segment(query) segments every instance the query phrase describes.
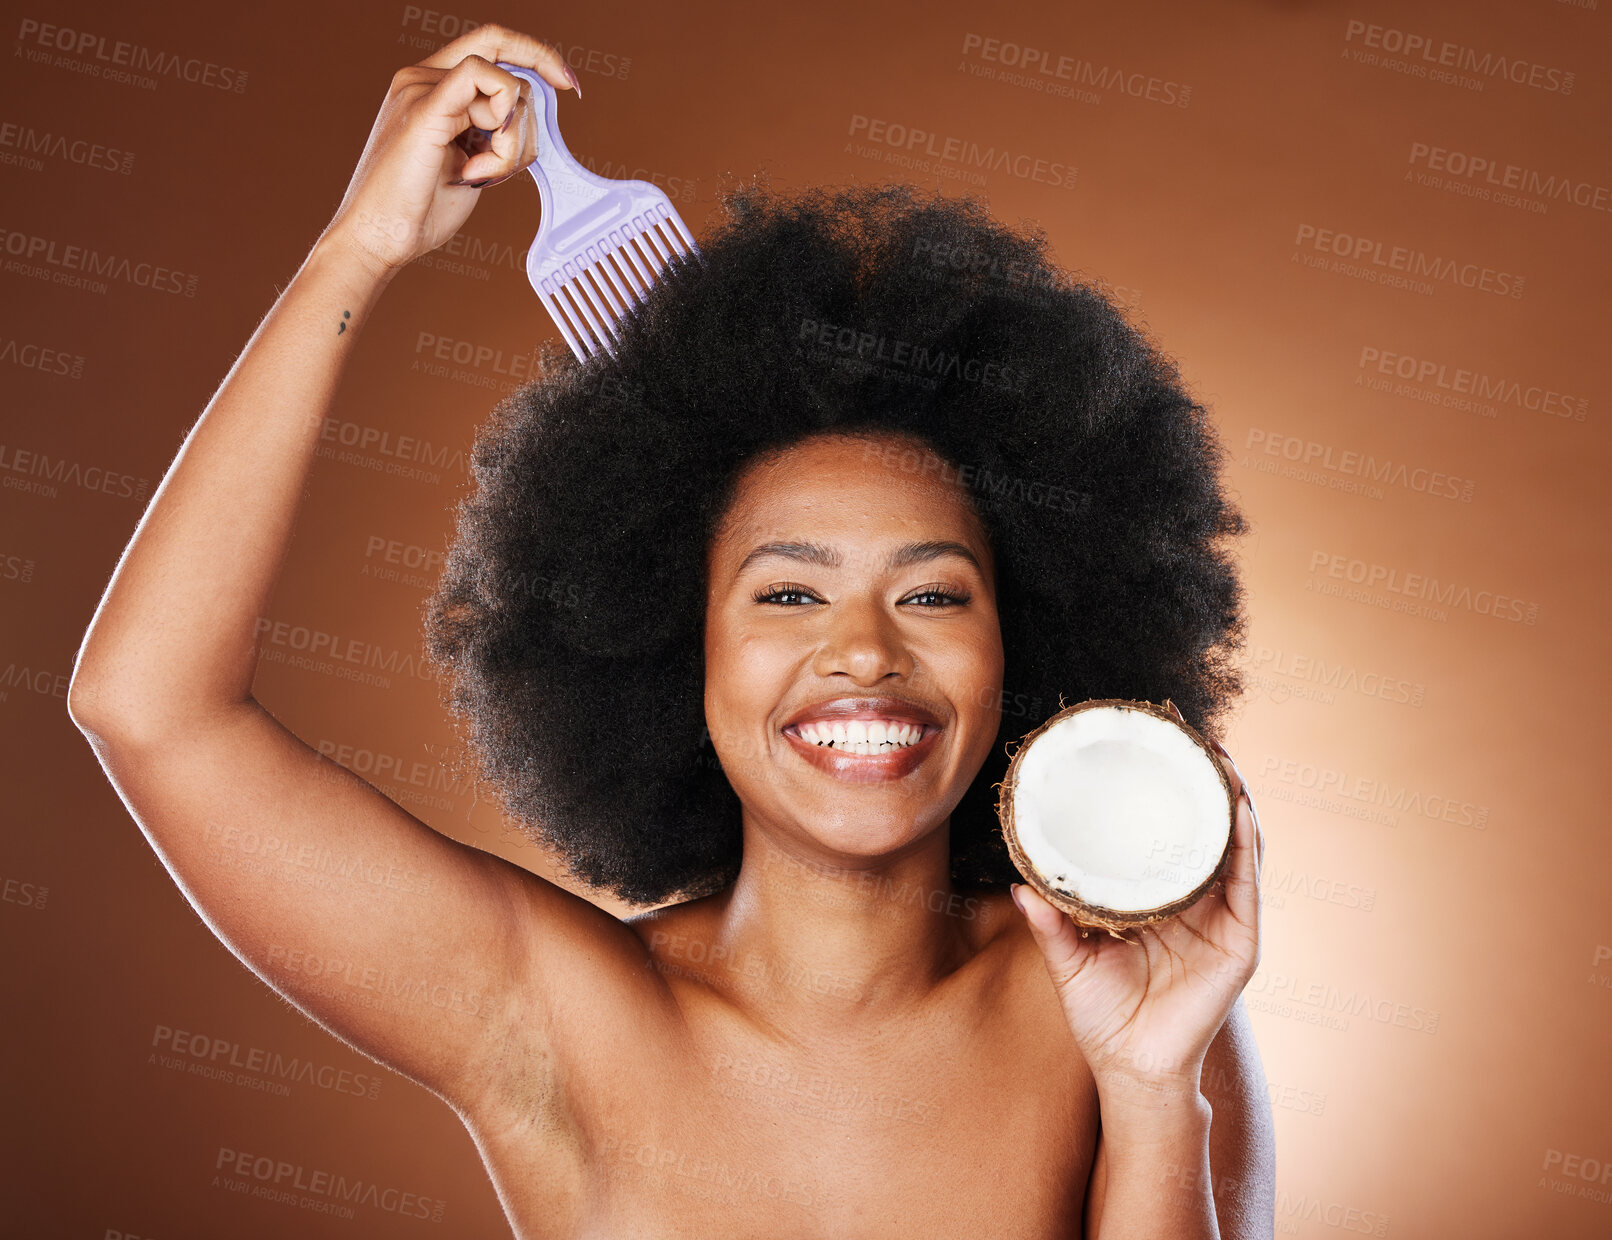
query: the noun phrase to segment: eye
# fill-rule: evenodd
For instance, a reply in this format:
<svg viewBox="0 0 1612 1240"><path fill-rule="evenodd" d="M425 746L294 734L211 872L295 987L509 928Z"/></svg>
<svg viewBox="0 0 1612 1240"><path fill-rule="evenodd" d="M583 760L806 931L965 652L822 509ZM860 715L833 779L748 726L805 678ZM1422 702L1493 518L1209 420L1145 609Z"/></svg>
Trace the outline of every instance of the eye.
<svg viewBox="0 0 1612 1240"><path fill-rule="evenodd" d="M923 609L934 609L939 606L967 604L972 597L965 591L955 592L941 585L933 585L924 588L904 601L913 602L925 598L943 600L938 604L932 604Z"/></svg>
<svg viewBox="0 0 1612 1240"><path fill-rule="evenodd" d="M776 603L782 606L799 606L799 603L781 601L792 596L805 597L821 601L805 587L786 582L770 586L754 595L754 601L761 603Z"/></svg>
<svg viewBox="0 0 1612 1240"><path fill-rule="evenodd" d="M786 582L767 587L754 595L753 600L758 603L770 603L787 607L800 606L801 602L795 600L822 602L823 600L806 587ZM942 607L966 605L971 599L971 595L965 591L955 591L941 585L934 585L924 588L902 602L917 602L924 599L937 600L922 605L922 609L930 610Z"/></svg>

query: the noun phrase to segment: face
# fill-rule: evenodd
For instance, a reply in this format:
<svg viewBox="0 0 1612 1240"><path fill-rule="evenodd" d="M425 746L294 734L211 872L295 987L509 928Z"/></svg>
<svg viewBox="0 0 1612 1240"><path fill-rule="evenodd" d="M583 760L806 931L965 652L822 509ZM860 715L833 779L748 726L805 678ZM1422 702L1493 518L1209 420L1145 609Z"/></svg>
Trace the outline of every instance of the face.
<svg viewBox="0 0 1612 1240"><path fill-rule="evenodd" d="M708 555L705 713L715 749L743 807L745 831L764 830L795 848L842 864L913 848L946 822L991 750L1000 724L1004 661L995 598L995 566L985 532L955 474L926 448L904 438L860 439L825 434L747 469Z"/></svg>

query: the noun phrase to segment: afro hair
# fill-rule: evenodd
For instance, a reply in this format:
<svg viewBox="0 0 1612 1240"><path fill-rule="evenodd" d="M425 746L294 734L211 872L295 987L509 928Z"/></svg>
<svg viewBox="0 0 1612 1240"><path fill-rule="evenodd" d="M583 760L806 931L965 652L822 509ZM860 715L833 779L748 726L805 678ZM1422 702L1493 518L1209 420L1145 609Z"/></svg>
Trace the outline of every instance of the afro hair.
<svg viewBox="0 0 1612 1240"><path fill-rule="evenodd" d="M956 469L986 527L994 557L1005 670L998 741L950 818L952 878L959 887L998 888L1015 879L994 808L1009 746L1065 705L1095 697L1174 702L1189 723L1212 738L1243 687L1233 653L1244 644L1243 590L1223 538L1246 533L1244 518L1220 487L1225 450L1174 366L1097 286L1059 269L1039 228L1003 226L976 200L896 185L819 186L785 196L758 180L722 192L720 216L697 257L674 259L643 303L623 321L614 351L579 362L550 348L542 376L508 394L477 431L472 490L458 505L456 536L425 614L426 643L479 776L531 838L553 850L574 876L635 906L698 898L734 882L742 853L740 804L713 750L703 713L706 553L746 465L810 436L835 432L916 439Z"/></svg>

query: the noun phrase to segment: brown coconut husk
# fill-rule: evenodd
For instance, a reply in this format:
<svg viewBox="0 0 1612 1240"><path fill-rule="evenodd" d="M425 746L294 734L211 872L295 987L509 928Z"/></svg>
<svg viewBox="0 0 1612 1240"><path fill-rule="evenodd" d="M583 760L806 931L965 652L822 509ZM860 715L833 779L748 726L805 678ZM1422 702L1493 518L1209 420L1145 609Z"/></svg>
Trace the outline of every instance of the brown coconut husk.
<svg viewBox="0 0 1612 1240"><path fill-rule="evenodd" d="M1175 715L1168 697L1162 706L1150 702L1121 699L1093 699L1063 708L1060 694L1060 710L1022 738L1010 753L1010 763L1003 781L994 786L998 791L997 811L1009 855L1020 874L1044 899L1069 915L1085 936L1092 930L1101 930L1125 942L1125 931L1164 920L1194 903L1221 879L1229 858L1234 835L1237 795L1211 744L1196 730ZM1212 872L1190 893L1168 904L1142 911L1116 910L1090 904L1057 885L1034 866L1021 848L1014 823L1013 796L1023 755L1041 734L1076 712L1103 707L1116 707L1143 712L1163 720L1185 732L1208 755L1228 796L1228 828L1225 846Z"/></svg>

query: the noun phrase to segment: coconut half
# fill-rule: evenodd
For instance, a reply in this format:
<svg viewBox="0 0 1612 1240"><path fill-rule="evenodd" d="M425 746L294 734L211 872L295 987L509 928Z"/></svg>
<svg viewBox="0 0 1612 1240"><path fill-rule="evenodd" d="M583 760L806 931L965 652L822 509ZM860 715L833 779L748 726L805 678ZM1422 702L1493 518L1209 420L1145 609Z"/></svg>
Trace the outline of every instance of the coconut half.
<svg viewBox="0 0 1612 1240"><path fill-rule="evenodd" d="M1236 813L1236 792L1208 742L1164 705L1117 699L1094 699L1064 708L1022 739L1000 786L997 808L1010 856L1026 882L1085 929L1102 929L1121 939L1125 929L1160 921L1196 902L1218 879L1230 853Z"/></svg>

